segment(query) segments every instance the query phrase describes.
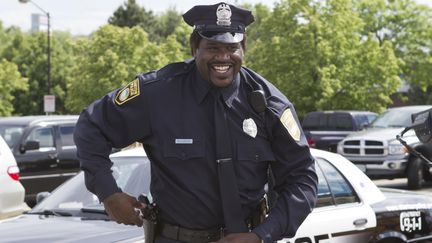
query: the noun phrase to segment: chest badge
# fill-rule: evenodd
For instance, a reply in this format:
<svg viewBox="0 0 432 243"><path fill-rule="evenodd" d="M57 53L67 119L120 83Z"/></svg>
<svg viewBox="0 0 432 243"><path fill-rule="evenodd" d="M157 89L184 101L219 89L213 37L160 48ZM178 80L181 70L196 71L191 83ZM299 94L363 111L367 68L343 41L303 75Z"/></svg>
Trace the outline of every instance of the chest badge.
<svg viewBox="0 0 432 243"><path fill-rule="evenodd" d="M257 133L257 126L253 119L251 118L247 119L246 118L243 122L243 131L250 136L254 138L256 137Z"/></svg>

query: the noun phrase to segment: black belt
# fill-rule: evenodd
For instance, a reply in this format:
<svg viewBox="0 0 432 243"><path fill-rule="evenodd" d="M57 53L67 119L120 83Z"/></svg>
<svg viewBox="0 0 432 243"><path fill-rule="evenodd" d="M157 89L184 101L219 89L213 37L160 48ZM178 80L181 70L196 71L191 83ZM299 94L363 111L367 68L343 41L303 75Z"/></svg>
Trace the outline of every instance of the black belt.
<svg viewBox="0 0 432 243"><path fill-rule="evenodd" d="M189 229L174 225L162 222L158 222L157 229L158 235L162 236L166 238L183 242L194 243L205 243L213 241L217 241L224 236L224 228L208 230L195 230Z"/></svg>

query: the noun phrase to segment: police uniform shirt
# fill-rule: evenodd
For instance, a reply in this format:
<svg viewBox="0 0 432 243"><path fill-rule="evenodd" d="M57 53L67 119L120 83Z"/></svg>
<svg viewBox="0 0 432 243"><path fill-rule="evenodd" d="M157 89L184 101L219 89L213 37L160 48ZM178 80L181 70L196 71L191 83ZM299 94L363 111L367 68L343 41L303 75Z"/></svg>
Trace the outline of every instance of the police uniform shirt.
<svg viewBox="0 0 432 243"><path fill-rule="evenodd" d="M213 115L214 99L211 93L213 88L208 81L202 79L195 66L194 60L188 62L171 64L160 70L141 75L135 80L124 87L112 92L92 104L82 112L75 130L75 139L82 168L85 173L86 187L102 201L108 196L116 192L120 192L111 173L109 155L112 147L124 147L136 141L143 143L147 155L151 162L151 191L153 198L160 208L160 217L163 221L191 229L210 229L224 225L221 201L218 185ZM226 106L235 170L244 217L248 217L264 195L264 187L267 180L267 167L271 164L276 180L276 189L280 194L277 203L264 223L253 230L263 239L273 240L283 236L293 236L298 227L314 206L317 179L314 169L314 163L303 135L289 131L280 118L288 111L293 119L297 119L293 107L283 95L272 85L250 70L243 67L231 85L221 90ZM247 96L251 88L246 79L254 79L261 84L268 98L268 111L265 120L253 110L248 101ZM255 134L244 127L245 120L251 126L256 125Z"/></svg>

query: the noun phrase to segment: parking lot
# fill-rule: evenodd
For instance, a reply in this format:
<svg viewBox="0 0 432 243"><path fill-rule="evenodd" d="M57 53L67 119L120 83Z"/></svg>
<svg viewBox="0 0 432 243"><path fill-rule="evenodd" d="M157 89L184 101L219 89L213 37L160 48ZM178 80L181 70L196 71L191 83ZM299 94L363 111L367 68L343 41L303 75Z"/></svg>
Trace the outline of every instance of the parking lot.
<svg viewBox="0 0 432 243"><path fill-rule="evenodd" d="M374 180L373 181L377 186L382 187L400 189L405 190L409 190L407 186L407 180L406 178L402 178L400 179L396 179L390 180L386 179ZM426 194L432 196L432 182L426 182L422 188L417 190L412 190L415 192Z"/></svg>

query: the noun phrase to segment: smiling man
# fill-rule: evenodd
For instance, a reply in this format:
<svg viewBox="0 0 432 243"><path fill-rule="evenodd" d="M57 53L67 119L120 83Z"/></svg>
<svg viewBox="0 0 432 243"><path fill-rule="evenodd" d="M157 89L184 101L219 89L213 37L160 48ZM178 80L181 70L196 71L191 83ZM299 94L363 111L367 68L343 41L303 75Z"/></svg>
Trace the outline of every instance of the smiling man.
<svg viewBox="0 0 432 243"><path fill-rule="evenodd" d="M89 105L81 114L75 130L75 138L82 169L85 173L86 187L103 202L109 216L118 223L142 226L143 220L136 210L146 208L147 204L138 202L135 195L127 195L116 184L110 169L112 164L109 157L112 147L121 148L135 142L141 142L151 162L151 195L158 210L156 226L152 232L157 243L182 242L272 242L285 237L291 237L315 205L317 178L313 160L293 106L283 94L264 78L242 65L246 39L245 28L255 20L251 12L225 3L213 5L202 5L194 7L183 15L185 22L194 27L190 40L192 60L170 64L159 70L139 75L135 80ZM279 196L268 210L265 194L269 179L268 171L272 171L272 191Z"/></svg>

